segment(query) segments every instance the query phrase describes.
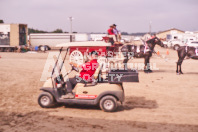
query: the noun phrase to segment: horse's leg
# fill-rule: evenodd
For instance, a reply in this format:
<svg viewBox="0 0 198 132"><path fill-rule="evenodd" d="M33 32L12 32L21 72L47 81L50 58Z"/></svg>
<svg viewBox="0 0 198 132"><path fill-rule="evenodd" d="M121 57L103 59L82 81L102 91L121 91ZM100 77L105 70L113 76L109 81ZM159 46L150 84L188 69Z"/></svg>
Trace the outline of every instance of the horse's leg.
<svg viewBox="0 0 198 132"><path fill-rule="evenodd" d="M178 63L180 63L179 66L180 70L179 68L179 73L182 74L183 74L181 66L184 59L185 58L181 58L180 62Z"/></svg>
<svg viewBox="0 0 198 132"><path fill-rule="evenodd" d="M152 70L150 68L150 56L148 56L147 66L148 70L148 72L152 72Z"/></svg>
<svg viewBox="0 0 198 132"><path fill-rule="evenodd" d="M145 62L144 60L144 66L145 64L144 68L144 72L148 73L149 71L149 64L148 66L149 60L149 58L146 54L144 57Z"/></svg>
<svg viewBox="0 0 198 132"><path fill-rule="evenodd" d="M127 63L129 59L128 54L127 56L127 52L126 54L123 54L124 58L123 62L124 68L125 69L127 69Z"/></svg>
<svg viewBox="0 0 198 132"><path fill-rule="evenodd" d="M129 57L130 48L129 50L130 47L122 47L121 50L122 54L124 58L123 62L124 68L125 69L127 69L127 64L129 60L130 55Z"/></svg>
<svg viewBox="0 0 198 132"><path fill-rule="evenodd" d="M183 50L178 51L178 55L179 59L178 59L176 73L179 74L183 74L181 67L182 63L184 59L187 54L186 52L185 54L185 49L181 49Z"/></svg>
<svg viewBox="0 0 198 132"><path fill-rule="evenodd" d="M178 70L179 65L177 61L176 70L177 75L179 73Z"/></svg>
<svg viewBox="0 0 198 132"><path fill-rule="evenodd" d="M150 60L151 54L150 53L146 53L144 56L145 60L145 68L143 68L147 70L143 70L147 72L152 72L152 70L150 68Z"/></svg>
<svg viewBox="0 0 198 132"><path fill-rule="evenodd" d="M130 48L126 45L125 45L120 49L124 58L123 63L125 70L127 67L127 63L129 59L128 55L129 49Z"/></svg>
<svg viewBox="0 0 198 132"><path fill-rule="evenodd" d="M183 61L185 57L185 56L181 58L180 57L177 63L177 72L176 70L177 74L183 74L181 66Z"/></svg>

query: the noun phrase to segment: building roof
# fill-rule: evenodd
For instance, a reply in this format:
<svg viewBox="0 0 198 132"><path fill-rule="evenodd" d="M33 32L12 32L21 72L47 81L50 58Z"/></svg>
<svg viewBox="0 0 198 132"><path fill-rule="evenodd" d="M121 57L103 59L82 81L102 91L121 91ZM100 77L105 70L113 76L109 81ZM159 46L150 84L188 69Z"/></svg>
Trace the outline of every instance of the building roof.
<svg viewBox="0 0 198 132"><path fill-rule="evenodd" d="M182 32L186 32L175 28L172 28L164 31L161 31L156 34L159 34L165 32L171 31L172 30L176 30Z"/></svg>

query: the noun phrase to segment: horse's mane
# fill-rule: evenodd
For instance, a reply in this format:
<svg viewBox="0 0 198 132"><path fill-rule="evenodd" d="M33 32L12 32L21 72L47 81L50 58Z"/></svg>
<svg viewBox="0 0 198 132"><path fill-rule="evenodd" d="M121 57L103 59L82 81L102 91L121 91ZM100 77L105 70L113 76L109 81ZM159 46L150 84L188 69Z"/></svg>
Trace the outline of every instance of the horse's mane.
<svg viewBox="0 0 198 132"><path fill-rule="evenodd" d="M146 43L153 43L154 41L157 37L154 37L154 38L147 40Z"/></svg>

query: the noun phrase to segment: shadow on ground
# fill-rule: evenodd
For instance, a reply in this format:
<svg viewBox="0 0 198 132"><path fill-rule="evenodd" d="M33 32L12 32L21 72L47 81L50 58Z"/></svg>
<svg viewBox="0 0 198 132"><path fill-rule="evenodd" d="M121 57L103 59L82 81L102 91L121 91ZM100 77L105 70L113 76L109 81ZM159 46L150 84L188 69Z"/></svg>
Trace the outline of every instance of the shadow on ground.
<svg viewBox="0 0 198 132"><path fill-rule="evenodd" d="M133 97L125 97L125 101L122 106L121 105L118 109L118 111L129 110L137 108L150 109L154 109L158 107L158 105L156 101L154 100L146 100L145 97L135 97L131 96Z"/></svg>
<svg viewBox="0 0 198 132"><path fill-rule="evenodd" d="M129 110L137 108L150 109L154 109L158 107L158 105L156 101L154 100L146 100L145 97L135 97L131 96L133 97L125 97L125 100L123 104L118 106L118 108L116 112L127 110ZM81 105L65 105L66 108L84 109L99 110L100 110L99 106L82 105Z"/></svg>
<svg viewBox="0 0 198 132"><path fill-rule="evenodd" d="M13 113L15 112L9 113L4 111L0 111L0 132L14 131L27 132L25 131L34 132L36 131L41 132L46 131L53 132L58 131L56 132L69 131L102 131L100 132L107 131L132 131L132 130L136 132L139 131L143 132L164 131L185 132L197 132L198 130L198 126L195 125L183 124L160 123L148 122L130 121L114 120L87 118L83 118L68 116L52 116L50 115L46 112L39 111L35 111L27 113Z"/></svg>

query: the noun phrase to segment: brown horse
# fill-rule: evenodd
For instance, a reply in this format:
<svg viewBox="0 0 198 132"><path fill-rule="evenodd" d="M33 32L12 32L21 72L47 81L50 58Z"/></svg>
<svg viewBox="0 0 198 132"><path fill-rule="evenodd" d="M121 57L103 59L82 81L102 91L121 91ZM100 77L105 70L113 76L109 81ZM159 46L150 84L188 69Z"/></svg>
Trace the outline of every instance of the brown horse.
<svg viewBox="0 0 198 132"><path fill-rule="evenodd" d="M132 45L126 45L122 46L121 51L123 54L123 55L125 58L123 62L125 65L125 69L127 63L131 56L132 57L138 57L136 58L144 57L144 65L145 63L144 72L148 73L153 71L150 68L149 61L150 63L150 56L151 58L153 51L154 53L154 48L156 44L161 45L159 46L164 47L164 45L159 38L155 37L149 40L147 40L145 45L140 45L138 50L138 46Z"/></svg>
<svg viewBox="0 0 198 132"><path fill-rule="evenodd" d="M179 59L178 60L177 65L176 72L179 76L179 74L183 74L181 67L182 63L186 56L189 58L190 58L198 60L198 47L197 49L193 47L185 46L183 46L181 47L177 50Z"/></svg>

